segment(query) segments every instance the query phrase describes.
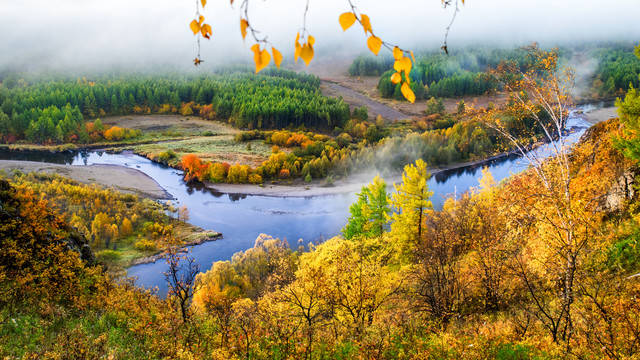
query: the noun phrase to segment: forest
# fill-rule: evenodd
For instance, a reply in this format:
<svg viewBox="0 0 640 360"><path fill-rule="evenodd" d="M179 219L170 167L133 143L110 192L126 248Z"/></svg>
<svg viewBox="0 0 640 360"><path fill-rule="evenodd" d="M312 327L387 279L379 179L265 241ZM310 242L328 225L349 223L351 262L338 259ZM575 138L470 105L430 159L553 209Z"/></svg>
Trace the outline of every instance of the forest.
<svg viewBox="0 0 640 360"><path fill-rule="evenodd" d="M439 98L454 98L495 93L500 90L498 82L489 75L488 70L497 67L501 61L514 61L522 69L528 65L531 60L523 48L492 49L468 47L453 51L449 54L433 51L417 53L415 66L410 75L412 82L412 89L418 99ZM633 45L626 43L609 43L596 45L581 45L562 47L555 49L562 63L568 63L573 56L584 54L598 63L590 80L590 89L584 94L578 94L584 98L593 100L611 98L625 93L630 84L637 88L640 69L640 61L633 54ZM360 55L352 63L349 69L350 76L379 76L378 89L382 98L392 98L399 101L404 101L399 84L393 84L389 78L392 73L393 61L390 57L374 57L370 55Z"/></svg>
<svg viewBox="0 0 640 360"><path fill-rule="evenodd" d="M242 129L281 128L289 126L331 130L335 127L340 127L350 114L348 105L340 100L323 97L319 90L319 79L315 76L280 70L267 70L258 75L250 74L246 68L225 68L212 75L167 74L162 76L126 74L122 75L96 75L91 79L84 78L75 79L68 77L37 78L31 79L29 75L11 74L6 77L0 90L0 139L8 143L24 140L39 143L60 143L64 142L83 143L94 142L105 137L98 126L87 128L84 119L127 114L167 114L178 113L185 116L194 115L194 109L208 119L220 118ZM118 130L124 134L109 137L107 141L124 139L137 136L130 131Z"/></svg>

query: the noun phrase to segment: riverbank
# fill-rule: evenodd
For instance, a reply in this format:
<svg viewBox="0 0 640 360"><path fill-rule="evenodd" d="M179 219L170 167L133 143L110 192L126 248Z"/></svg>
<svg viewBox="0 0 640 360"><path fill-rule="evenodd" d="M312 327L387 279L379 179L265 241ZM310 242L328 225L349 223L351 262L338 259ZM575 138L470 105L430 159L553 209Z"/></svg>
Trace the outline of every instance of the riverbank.
<svg viewBox="0 0 640 360"><path fill-rule="evenodd" d="M617 118L618 116L616 107L609 107L605 108L601 108L588 111L584 113L586 115L585 118L586 121L593 125L594 124L611 119L612 118Z"/></svg>
<svg viewBox="0 0 640 360"><path fill-rule="evenodd" d="M330 185L326 184L326 180L322 179L307 183L300 179L289 181L285 183L277 182L271 184L267 183L259 185L247 184L212 183L203 183L206 188L218 193L276 197L309 197L328 196L342 194L359 192L362 187L372 182L375 176L380 175L386 182L391 190L393 189L393 184L402 182L402 172L400 171L393 173L381 173L373 171L364 173L351 174L347 179L337 180ZM428 169L429 173L433 176L443 172L473 166L480 166L491 161L504 157L510 156L515 152L508 152L474 161L458 162L447 166L433 167Z"/></svg>
<svg viewBox="0 0 640 360"><path fill-rule="evenodd" d="M139 170L117 165L98 165L80 166L64 165L29 161L7 160L0 160L0 170L8 174L16 170L24 173L35 172L42 172L50 174L57 174L77 181L86 184L91 184L95 183L101 186L114 189L124 193L134 194L158 200L165 199L170 199L171 195L164 189L152 178Z"/></svg>

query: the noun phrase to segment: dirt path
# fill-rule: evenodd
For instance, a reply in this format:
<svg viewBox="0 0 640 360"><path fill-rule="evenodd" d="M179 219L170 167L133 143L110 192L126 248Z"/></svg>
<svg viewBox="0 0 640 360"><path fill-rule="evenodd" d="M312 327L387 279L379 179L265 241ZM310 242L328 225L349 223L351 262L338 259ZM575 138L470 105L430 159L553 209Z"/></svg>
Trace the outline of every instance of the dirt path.
<svg viewBox="0 0 640 360"><path fill-rule="evenodd" d="M369 114L370 118L376 118L379 114L386 120L393 121L407 119L412 117L397 110L376 101L359 93L359 92L336 83L325 81L323 79L321 89L326 96L337 97L342 96L345 101L346 102L353 107L359 107L366 106Z"/></svg>

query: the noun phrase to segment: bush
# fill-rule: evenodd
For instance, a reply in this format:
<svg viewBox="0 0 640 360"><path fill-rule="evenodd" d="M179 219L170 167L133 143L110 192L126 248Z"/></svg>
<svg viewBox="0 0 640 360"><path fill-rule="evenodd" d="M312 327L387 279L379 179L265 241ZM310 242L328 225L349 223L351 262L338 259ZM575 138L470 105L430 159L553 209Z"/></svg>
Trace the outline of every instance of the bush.
<svg viewBox="0 0 640 360"><path fill-rule="evenodd" d="M248 165L235 164L230 167L228 171L227 178L228 181L237 184L246 183L249 171L250 170Z"/></svg>
<svg viewBox="0 0 640 360"><path fill-rule="evenodd" d="M172 150L168 150L164 152L163 152L158 155L158 160L165 163L169 163L170 161L175 159L177 158L177 154L173 151Z"/></svg>
<svg viewBox="0 0 640 360"><path fill-rule="evenodd" d="M288 169L281 169L278 175L279 178L282 179L289 179L290 177L290 173Z"/></svg>
<svg viewBox="0 0 640 360"><path fill-rule="evenodd" d="M97 254L97 256L100 261L107 262L113 262L119 260L121 256L120 252L113 250L103 250Z"/></svg>
<svg viewBox="0 0 640 360"><path fill-rule="evenodd" d="M141 239L135 243L135 249L139 251L153 251L157 250L157 246L155 242L147 239Z"/></svg>
<svg viewBox="0 0 640 360"><path fill-rule="evenodd" d="M330 175L326 177L325 184L327 186L332 186L334 185L334 181L332 176Z"/></svg>
<svg viewBox="0 0 640 360"><path fill-rule="evenodd" d="M445 112L445 107L443 101L440 99L436 100L433 96L427 103L425 111L427 115L437 114L441 114Z"/></svg>
<svg viewBox="0 0 640 360"><path fill-rule="evenodd" d="M254 184L258 184L262 183L262 177L258 174L250 174L248 177L249 184L250 183Z"/></svg>

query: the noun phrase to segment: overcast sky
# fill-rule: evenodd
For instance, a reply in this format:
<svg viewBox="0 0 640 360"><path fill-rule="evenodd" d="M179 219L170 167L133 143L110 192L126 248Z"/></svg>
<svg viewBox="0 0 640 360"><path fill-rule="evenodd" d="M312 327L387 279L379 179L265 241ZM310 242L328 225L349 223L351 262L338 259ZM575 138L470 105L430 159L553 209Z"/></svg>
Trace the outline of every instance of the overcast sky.
<svg viewBox="0 0 640 360"><path fill-rule="evenodd" d="M88 65L128 65L144 63L165 64L188 64L197 52L195 38L188 25L195 15L195 0L0 0L0 69L24 65L28 68ZM449 35L449 47L454 48L470 43L477 44L522 45L535 41L550 45L562 44L571 41L629 40L640 42L640 0L468 0L461 9ZM453 8L443 9L440 0L352 0L361 12L369 15L375 32L384 39L406 48L423 49L437 49L441 45ZM347 0L310 0L307 28L316 38L316 53L355 53L366 50L366 39L361 29L353 27L343 34L337 16L350 9ZM241 59L252 59L250 38L244 44L239 31L239 2L231 8L228 0L209 0L204 15L213 28L213 39L202 41L202 56L208 64ZM287 58L292 58L294 35L302 25L305 0L251 0L250 19L255 27L261 30Z"/></svg>

